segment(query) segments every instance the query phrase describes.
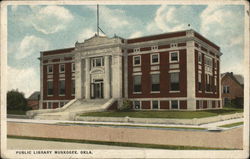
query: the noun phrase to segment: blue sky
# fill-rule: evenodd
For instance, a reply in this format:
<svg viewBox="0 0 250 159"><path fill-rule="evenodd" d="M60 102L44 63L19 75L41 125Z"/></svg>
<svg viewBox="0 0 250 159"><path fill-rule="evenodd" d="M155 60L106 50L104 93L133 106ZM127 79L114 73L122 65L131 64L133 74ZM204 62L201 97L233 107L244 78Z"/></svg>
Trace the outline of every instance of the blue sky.
<svg viewBox="0 0 250 159"><path fill-rule="evenodd" d="M220 46L223 54L221 58L221 72L230 71L241 75L243 71L244 24L244 5L100 5L100 26L107 36L111 37L115 34L124 38L136 37L188 29L188 24L191 24L191 28L202 34L210 40ZM34 5L30 6L26 5L10 5L8 8L8 73L8 90L13 89L17 89L25 93L26 98L33 92L40 90L40 77L39 60L37 59L40 55L40 51L70 47L73 47L76 41L83 42L84 40L93 36L96 31L96 5Z"/></svg>

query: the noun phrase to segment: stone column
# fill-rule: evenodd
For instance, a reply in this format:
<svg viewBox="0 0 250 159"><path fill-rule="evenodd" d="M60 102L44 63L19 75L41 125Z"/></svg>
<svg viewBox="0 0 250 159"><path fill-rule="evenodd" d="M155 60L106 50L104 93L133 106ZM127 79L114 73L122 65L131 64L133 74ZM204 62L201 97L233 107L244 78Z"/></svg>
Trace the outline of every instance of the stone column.
<svg viewBox="0 0 250 159"><path fill-rule="evenodd" d="M195 91L195 48L194 42L193 40L191 41L187 41L187 51L186 55L187 59L187 92L187 109L190 110L195 110L196 108Z"/></svg>
<svg viewBox="0 0 250 159"><path fill-rule="evenodd" d="M83 73L82 68L82 60L80 54L78 54L75 59L75 89L76 87L75 98L78 99L82 99L83 97L83 88L82 81L83 75L82 71Z"/></svg>
<svg viewBox="0 0 250 159"><path fill-rule="evenodd" d="M122 98L122 56L120 55L115 55L113 56L112 57L112 97L115 98Z"/></svg>
<svg viewBox="0 0 250 159"><path fill-rule="evenodd" d="M109 60L110 62L110 58L108 55L104 57L104 64L105 70L104 74L105 72L104 77L104 97L105 99L109 99L110 97L110 64Z"/></svg>
<svg viewBox="0 0 250 159"><path fill-rule="evenodd" d="M85 92L85 97L86 99L90 99L90 71L89 73L90 69L90 58L85 58L85 79L86 77L85 82L85 90L86 94Z"/></svg>

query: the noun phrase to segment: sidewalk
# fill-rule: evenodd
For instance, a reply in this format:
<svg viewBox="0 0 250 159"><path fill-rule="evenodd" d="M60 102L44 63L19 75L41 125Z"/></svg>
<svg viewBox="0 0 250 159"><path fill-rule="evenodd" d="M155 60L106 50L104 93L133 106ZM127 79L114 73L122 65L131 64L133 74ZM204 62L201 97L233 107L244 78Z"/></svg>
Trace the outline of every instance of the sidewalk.
<svg viewBox="0 0 250 159"><path fill-rule="evenodd" d="M61 123L68 124L66 123L73 124L94 124L98 125L98 124L102 125L123 126L130 126L128 125L135 126L143 126L148 127L146 126L163 127L178 127L195 128L199 128L214 129L218 129L218 127L222 125L235 123L239 122L243 122L245 120L242 118L237 118L239 119L234 119L222 121L211 123L199 125L189 125L171 124L153 124L135 123L127 123L121 122L123 123L115 122L95 122L77 121L59 120L43 120L25 119L7 119L8 122L34 123L53 124L63 124ZM221 127L219 129L223 130L232 129L230 128L221 128Z"/></svg>

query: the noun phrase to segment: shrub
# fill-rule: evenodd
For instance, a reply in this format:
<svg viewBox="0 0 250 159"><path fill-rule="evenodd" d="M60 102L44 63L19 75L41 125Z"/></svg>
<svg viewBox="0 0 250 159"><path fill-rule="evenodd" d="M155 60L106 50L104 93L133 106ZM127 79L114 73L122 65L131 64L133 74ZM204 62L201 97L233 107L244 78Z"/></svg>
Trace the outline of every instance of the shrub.
<svg viewBox="0 0 250 159"><path fill-rule="evenodd" d="M124 100L121 107L118 108L119 111L130 111L132 107L132 102L129 100Z"/></svg>

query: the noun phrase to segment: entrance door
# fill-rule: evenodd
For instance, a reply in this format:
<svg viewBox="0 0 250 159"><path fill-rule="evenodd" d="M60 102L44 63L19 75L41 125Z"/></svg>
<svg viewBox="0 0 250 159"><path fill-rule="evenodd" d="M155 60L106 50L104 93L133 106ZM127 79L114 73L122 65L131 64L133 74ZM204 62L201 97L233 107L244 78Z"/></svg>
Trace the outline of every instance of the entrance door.
<svg viewBox="0 0 250 159"><path fill-rule="evenodd" d="M103 80L95 80L94 83L91 83L91 90L92 88L91 93L91 98L95 99L98 98L103 98Z"/></svg>

